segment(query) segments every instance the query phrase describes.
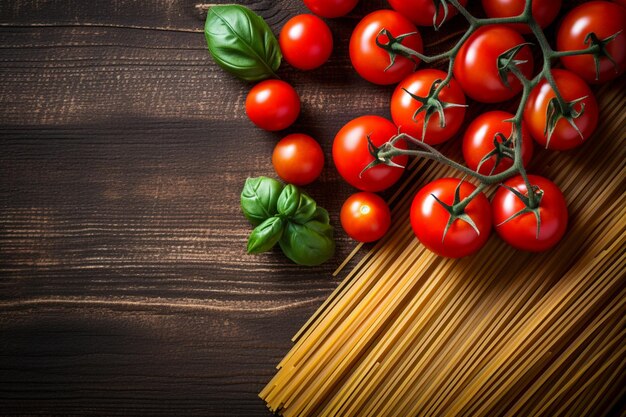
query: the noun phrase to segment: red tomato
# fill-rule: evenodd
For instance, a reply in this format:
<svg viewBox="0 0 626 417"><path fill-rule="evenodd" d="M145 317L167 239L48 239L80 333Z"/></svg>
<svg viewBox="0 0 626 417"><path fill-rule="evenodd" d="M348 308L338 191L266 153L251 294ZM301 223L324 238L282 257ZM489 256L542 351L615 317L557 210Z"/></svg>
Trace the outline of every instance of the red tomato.
<svg viewBox="0 0 626 417"><path fill-rule="evenodd" d="M388 0L388 2L393 9L405 16L419 26L433 26L433 22L435 11L435 1L431 0ZM444 11L443 7L440 3L438 10L437 26L439 26L443 23ZM452 4L448 4L448 20L459 12ZM467 0L460 0L459 3L463 6L467 5Z"/></svg>
<svg viewBox="0 0 626 417"><path fill-rule="evenodd" d="M427 97L434 81L446 79L446 72L434 69L424 69L411 74L396 87L391 100L391 113L394 123L399 127L401 131L419 139L422 139L425 113L421 112L413 119L415 112L422 107L422 103L412 97L406 91L414 95L422 97ZM465 116L465 107L449 107L444 110L445 120L445 126L441 127L439 114L433 113L428 122L424 142L432 145L439 144L451 138L460 128ZM455 103L463 105L466 101L462 89L453 78L450 83L439 93L439 99L443 102Z"/></svg>
<svg viewBox="0 0 626 417"><path fill-rule="evenodd" d="M507 78L510 87L505 86L500 77L497 64L499 56L512 48L525 42L524 38L514 30L501 25L493 25L480 28L468 38L459 51L453 66L454 76L457 80L466 94L475 100L487 103L501 102L512 98L521 91L522 85L514 74L508 71ZM515 56L516 60L527 61L517 66L525 77L530 78L533 70L533 60L532 51L528 46L524 46Z"/></svg>
<svg viewBox="0 0 626 417"><path fill-rule="evenodd" d="M355 7L359 0L303 0L307 8L317 15L326 18L334 18L344 16L350 12Z"/></svg>
<svg viewBox="0 0 626 417"><path fill-rule="evenodd" d="M360 190L374 192L381 191L393 185L402 175L405 169L384 165L378 165L362 173L363 169L371 163L374 159L369 151L367 138L368 134L374 146L381 146L398 133L395 125L388 120L379 116L368 115L359 117L347 123L337 134L334 140L332 152L335 165L340 175L350 184ZM402 155L391 159L395 163L405 167L409 156ZM397 148L406 149L407 145L403 140L395 144Z"/></svg>
<svg viewBox="0 0 626 417"><path fill-rule="evenodd" d="M365 79L376 84L387 85L397 83L415 70L416 65L420 62L416 59L412 60L402 56L396 56L395 63L389 68L391 62L389 53L376 44L376 39L381 29L386 29L395 37L410 33L415 33L403 39L401 44L419 52L423 51L422 39L416 28L408 19L396 12L389 10L380 10L369 14L358 23L353 32L350 40L349 49L351 62L356 71ZM386 37L382 36L379 40L383 43L387 41Z"/></svg>
<svg viewBox="0 0 626 417"><path fill-rule="evenodd" d="M505 121L513 118L513 114L502 111L491 111L483 114L474 119L465 132L463 139L463 153L467 166L476 171L484 175L497 174L505 171L513 165L513 159L503 157L494 169L497 158L495 154L481 164L482 159L495 149L494 143L494 139L497 133L503 134L505 138L509 138L513 130L513 126L511 122ZM533 150L533 142L530 136L528 135L526 125L522 123L522 160L524 167L528 164L532 156ZM477 169L480 164L480 170Z"/></svg>
<svg viewBox="0 0 626 417"><path fill-rule="evenodd" d="M303 134L290 134L278 142L273 152L272 159L272 163L277 174L286 182L301 186L306 185L316 180L321 173L324 163L324 154L320 145L310 136Z"/></svg>
<svg viewBox="0 0 626 417"><path fill-rule="evenodd" d="M485 195L481 193L470 202L464 211L475 223L479 233L466 221L459 219L455 220L444 235L445 228L450 218L450 213L432 196L435 196L444 203L448 205L453 205L456 188L462 182L460 189L460 200L471 194L477 188L470 183L456 178L440 178L426 185L415 195L410 212L411 224L414 232L422 244L430 250L441 256L452 258L459 258L475 253L486 243L491 231L491 207Z"/></svg>
<svg viewBox="0 0 626 417"><path fill-rule="evenodd" d="M542 193L538 208L541 221L538 239L537 235L537 218L533 212L527 212L507 221L512 216L526 208L521 199L505 187L500 187L496 192L492 202L493 220L497 232L502 239L517 249L534 252L544 251L556 245L562 238L567 228L568 212L565 199L561 191L554 183L547 179L536 175L527 175L531 185L538 187L537 191ZM528 191L522 176L517 176L508 180L503 184L518 191L524 196L528 196Z"/></svg>
<svg viewBox="0 0 626 417"><path fill-rule="evenodd" d="M560 58L564 66L590 83L602 83L616 78L626 71L626 9L619 5L604 1L594 1L580 5L568 13L563 20L557 34L557 50L564 51L584 49L590 45L585 43L586 36L590 33L594 33L601 40L621 31L617 37L606 45L606 50L617 64L617 67L605 57L600 59L599 78L596 79L595 62L591 54L564 57Z"/></svg>
<svg viewBox="0 0 626 417"><path fill-rule="evenodd" d="M340 214L340 220L343 228L352 239L362 242L372 242L378 240L384 236L390 227L391 221L390 209L384 200L376 194L368 192L360 192L350 196L343 205Z"/></svg>
<svg viewBox="0 0 626 417"><path fill-rule="evenodd" d="M487 16L491 18L512 17L520 15L524 10L525 4L525 0L482 0L482 4ZM562 2L561 0L533 0L532 5L532 14L535 19L542 29L551 24L557 16L560 10ZM532 33L527 24L511 24L507 26L521 33Z"/></svg>
<svg viewBox="0 0 626 417"><path fill-rule="evenodd" d="M245 106L247 115L253 123L264 130L273 131L281 130L290 126L297 118L300 112L300 100L298 94L288 83L279 80L271 79L259 83L252 88L247 96Z"/></svg>
<svg viewBox="0 0 626 417"><path fill-rule="evenodd" d="M296 68L303 70L309 70L317 68L326 62L332 53L333 45L333 40L331 31L324 21L316 16L309 14L301 14L290 19L282 28L279 38L280 47L284 57L289 64Z"/></svg>
<svg viewBox="0 0 626 417"><path fill-rule="evenodd" d="M566 70L554 69L552 73L558 88L564 100L570 102L581 97L587 97L575 106L575 110L581 110L584 104L584 111L582 115L574 120L583 137L564 119L559 120L547 146L547 133L545 133L548 103L555 95L547 80L543 80L531 91L524 110L524 119L533 138L541 145L549 149L558 150L567 150L581 145L594 131L598 122L598 106L592 91L580 77Z"/></svg>

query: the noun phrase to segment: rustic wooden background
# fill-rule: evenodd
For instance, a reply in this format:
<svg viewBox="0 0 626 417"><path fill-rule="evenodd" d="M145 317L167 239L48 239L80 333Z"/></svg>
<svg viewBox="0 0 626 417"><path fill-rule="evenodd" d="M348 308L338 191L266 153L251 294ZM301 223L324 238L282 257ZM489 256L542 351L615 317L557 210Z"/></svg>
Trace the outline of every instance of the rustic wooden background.
<svg viewBox="0 0 626 417"><path fill-rule="evenodd" d="M214 65L207 51L203 31L204 15L193 0L102 0L13 0L0 2L0 384L0 415L31 414L270 416L258 394L291 344L290 338L338 284L330 273L354 246L339 229L337 258L321 268L301 268L287 262L279 251L261 256L247 256L244 247L250 228L239 211L239 194L246 176L275 175L269 159L275 142L285 133L264 133L246 119L243 106L250 84L237 80ZM279 73L301 93L304 112L290 132L307 132L321 141L329 158L333 134L349 119L364 113L386 114L391 90L366 84L348 67L347 42L358 17L384 2L364 4L349 17L330 22L337 45L329 64L313 72L301 73L284 65ZM352 190L340 180L329 161L319 183L306 188L332 215L333 224L337 225L339 207ZM289 18L306 10L298 0L242 1L267 19L276 34Z"/></svg>
<svg viewBox="0 0 626 417"><path fill-rule="evenodd" d="M239 193L246 176L273 175L270 158L275 141L284 135L257 130L246 118L243 107L249 86L213 65L202 32L204 15L196 0L13 0L0 2L0 356L0 415L156 415L269 416L257 393L273 374L275 365L291 346L290 338L338 283L330 274L355 245L337 227L338 249L336 259L319 268L301 268L287 262L279 251L261 256L245 255L245 241L250 229L239 211ZM333 135L346 121L368 112L387 116L392 88L367 84L350 67L346 46L352 29L362 15L385 4L384 0L363 1L348 17L328 22L335 36L335 49L329 62L317 71L297 72L284 63L279 75L294 85L302 97L303 114L288 132L310 133L322 143L328 159L321 180L306 189L329 211L336 226L341 203L353 190L340 181L329 158ZM293 15L307 11L299 0L241 0L264 17L276 32ZM423 31L427 45L442 46L432 31Z"/></svg>

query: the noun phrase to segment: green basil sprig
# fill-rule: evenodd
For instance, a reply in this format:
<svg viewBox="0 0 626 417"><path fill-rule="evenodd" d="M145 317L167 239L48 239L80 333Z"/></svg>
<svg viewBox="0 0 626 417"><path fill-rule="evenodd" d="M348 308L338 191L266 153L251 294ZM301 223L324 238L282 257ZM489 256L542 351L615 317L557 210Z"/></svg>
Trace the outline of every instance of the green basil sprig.
<svg viewBox="0 0 626 417"><path fill-rule="evenodd" d="M224 69L245 80L254 81L275 77L281 62L282 56L278 42L267 23L259 16L249 9L239 5L217 5L210 7L204 29L209 51L216 63Z"/></svg>
<svg viewBox="0 0 626 417"><path fill-rule="evenodd" d="M315 201L307 194L291 184L284 186L279 182L273 179L265 177L247 178L241 196L241 205L244 215L255 227L248 240L247 251L255 254L268 251L278 243L286 256L294 262L301 265L314 266L325 262L333 256L335 251L335 242L333 236L333 228L330 224L328 212L317 205Z"/></svg>

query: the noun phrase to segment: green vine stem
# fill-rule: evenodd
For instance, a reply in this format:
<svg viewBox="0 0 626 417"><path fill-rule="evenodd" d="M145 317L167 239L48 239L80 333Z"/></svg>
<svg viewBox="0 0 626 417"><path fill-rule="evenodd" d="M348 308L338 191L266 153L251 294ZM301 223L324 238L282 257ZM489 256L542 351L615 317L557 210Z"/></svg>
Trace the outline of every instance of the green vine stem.
<svg viewBox="0 0 626 417"><path fill-rule="evenodd" d="M489 25L519 23L528 25L542 53L542 67L540 72L531 79L526 79L514 62L505 68L518 78L523 87L519 104L514 116L510 121L512 125L511 141L514 145L512 152L513 165L502 173L485 175L475 171L447 157L433 147L418 139L400 132L386 143L379 147L371 147L371 151L376 160L374 164L394 165L391 159L400 155L414 156L433 160L451 167L480 182L474 192L453 206L454 212L461 213L470 202L488 186L498 184L515 175L520 175L525 181L527 188L528 209L533 210L539 206L540 194L530 182L523 164L521 148L522 143L521 132L523 112L532 89L545 79L554 91L556 112L553 116L557 121L561 118L567 119L575 128L574 119L581 116L585 107L574 111L574 107L583 97L568 103L563 97L552 74L551 69L553 60L566 56L592 54L597 66L602 56L613 62L612 57L606 52L605 45L614 39L618 33L600 41L593 33L588 35L588 48L571 51L557 51L553 50L541 28L532 15L532 0L526 0L524 11L518 16L502 18L476 18L456 0L440 0L450 2L469 23L469 27L450 50L436 55L429 56L411 49L401 44L401 40L410 34L395 37L385 29L381 30L376 40L377 45L385 50L392 56L399 55L410 58L416 57L427 64L448 59L447 75L434 89L433 96L437 99L439 93L452 81L454 61L461 47L473 33L481 27ZM404 140L414 145L418 149L400 149L394 145L400 140ZM511 53L515 56L516 51L512 50L503 54ZM552 132L548 130L548 142Z"/></svg>

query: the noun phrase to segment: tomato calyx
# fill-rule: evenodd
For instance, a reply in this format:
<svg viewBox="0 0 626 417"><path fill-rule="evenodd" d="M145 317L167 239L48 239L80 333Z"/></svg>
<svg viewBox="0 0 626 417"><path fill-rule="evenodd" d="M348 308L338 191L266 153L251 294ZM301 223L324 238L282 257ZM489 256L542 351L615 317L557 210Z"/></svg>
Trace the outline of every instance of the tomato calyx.
<svg viewBox="0 0 626 417"><path fill-rule="evenodd" d="M368 134L366 137L368 144L368 150L374 159L359 173L359 179L366 171L379 165L386 165L391 167L395 167L403 169L406 167L394 162L391 157L384 157L380 154L387 155L391 151L398 150L393 146L394 142L393 139L389 141L384 143L379 147L374 144L371 139L371 134Z"/></svg>
<svg viewBox="0 0 626 417"><path fill-rule="evenodd" d="M375 41L377 46L385 50L389 54L390 64L383 70L386 72L393 66L398 55L402 56L411 60L414 62L414 67L417 68L418 63L413 60L414 57L420 57L417 52L405 46L401 43L405 38L419 33L417 32L411 32L399 35L395 38L390 31L383 27L376 37ZM387 41L381 41L380 37L384 37Z"/></svg>
<svg viewBox="0 0 626 417"><path fill-rule="evenodd" d="M613 64L616 73L619 73L619 66L607 49L606 46L623 32L621 30L604 39L599 39L595 33L591 32L586 35L584 39L584 43L589 46L595 64L596 80L599 80L600 76L600 62L601 58L605 58Z"/></svg>
<svg viewBox="0 0 626 417"><path fill-rule="evenodd" d="M435 194L431 193L431 195L449 214L449 218L442 235L442 244L444 241L447 233L449 229L456 220L461 220L467 223L476 231L477 235L480 235L480 231L471 217L465 212L465 208L467 205L467 201L460 199L460 192L461 186L464 180L460 180L455 190L453 204L449 205L439 199Z"/></svg>
<svg viewBox="0 0 626 417"><path fill-rule="evenodd" d="M515 59L515 57L523 47L533 45L529 42L525 42L517 45L499 55L497 59L497 66L498 74L502 82L507 88L512 89L508 80L508 73L513 73L517 78L523 77L523 75L517 66L527 63L527 60Z"/></svg>
<svg viewBox="0 0 626 417"><path fill-rule="evenodd" d="M480 161L475 171L480 171L482 165L493 157L495 157L495 161L488 175L492 175L496 168L503 159L509 159L513 161L515 160L515 153L514 149L515 143L515 131L513 127L513 131L508 139L504 134L499 132L495 134L493 139L494 149L486 154Z"/></svg>
<svg viewBox="0 0 626 417"><path fill-rule="evenodd" d="M543 190L537 186L531 185L530 190L531 188L532 195L525 195L516 189L504 184L500 185L505 188L515 195L519 199L521 200L525 207L521 210L515 213L502 222L496 225L496 228L522 215L529 213L533 213L536 219L537 228L536 229L536 239L539 239L541 224L541 217L539 209L541 200L544 194Z"/></svg>
<svg viewBox="0 0 626 417"><path fill-rule="evenodd" d="M546 109L546 124L544 130L544 135L546 135L546 149L548 149L552 135L558 123L561 119L565 119L576 131L583 142L584 136L574 121L584 114L585 107L585 103L581 102L589 97L587 95L568 102L559 100L559 98L555 96L550 100ZM579 109L576 109L575 106L580 103ZM566 108L562 108L564 104Z"/></svg>
<svg viewBox="0 0 626 417"><path fill-rule="evenodd" d="M428 95L424 97L413 94L405 88L401 89L413 99L421 103L421 105L415 112L412 117L413 121L417 121L417 116L424 111L424 119L422 131L421 140L424 141L429 121L433 114L437 112L439 116L439 124L442 129L446 126L446 120L444 110L448 108L459 107L467 107L467 105L442 101L438 96L441 89L439 87L443 80L437 79L431 85Z"/></svg>
<svg viewBox="0 0 626 417"><path fill-rule="evenodd" d="M446 22L449 12L448 0L432 0L435 8L433 19L433 27L437 32L441 26ZM439 5L443 10L443 18L438 25L437 22L439 15Z"/></svg>

